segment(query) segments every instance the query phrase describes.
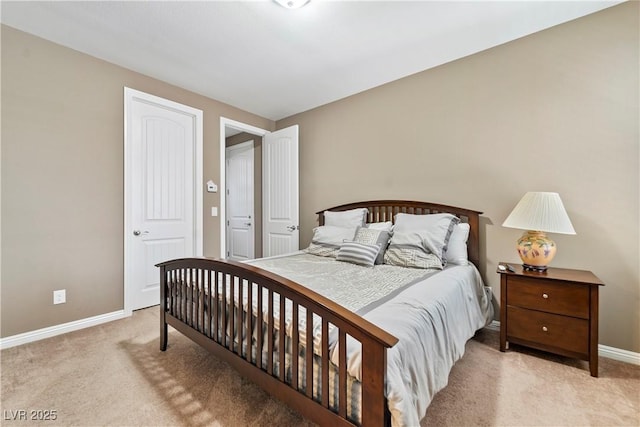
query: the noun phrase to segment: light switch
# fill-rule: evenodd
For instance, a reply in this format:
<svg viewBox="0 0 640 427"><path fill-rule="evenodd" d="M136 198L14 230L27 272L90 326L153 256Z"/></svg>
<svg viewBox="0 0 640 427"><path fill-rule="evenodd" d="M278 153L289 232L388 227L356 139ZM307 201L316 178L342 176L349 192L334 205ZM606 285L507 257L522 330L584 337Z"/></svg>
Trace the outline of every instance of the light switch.
<svg viewBox="0 0 640 427"><path fill-rule="evenodd" d="M216 207L212 207L211 210L211 216L213 217L217 217L218 215L218 208Z"/></svg>

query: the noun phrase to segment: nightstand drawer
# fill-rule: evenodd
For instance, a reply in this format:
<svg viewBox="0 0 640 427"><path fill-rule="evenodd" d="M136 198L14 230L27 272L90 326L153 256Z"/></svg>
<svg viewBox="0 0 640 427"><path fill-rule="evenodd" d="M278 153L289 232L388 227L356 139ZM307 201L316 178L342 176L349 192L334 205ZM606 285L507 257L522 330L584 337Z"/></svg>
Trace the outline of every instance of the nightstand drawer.
<svg viewBox="0 0 640 427"><path fill-rule="evenodd" d="M589 301L589 288L584 286L567 283L560 283L549 280L541 279L532 280L526 277L514 276L510 276L507 283L508 301L509 305L533 309L557 314L589 319L590 306Z"/></svg>
<svg viewBox="0 0 640 427"><path fill-rule="evenodd" d="M589 354L589 321L581 319L536 311L517 307L507 306L507 337L516 338L581 354Z"/></svg>

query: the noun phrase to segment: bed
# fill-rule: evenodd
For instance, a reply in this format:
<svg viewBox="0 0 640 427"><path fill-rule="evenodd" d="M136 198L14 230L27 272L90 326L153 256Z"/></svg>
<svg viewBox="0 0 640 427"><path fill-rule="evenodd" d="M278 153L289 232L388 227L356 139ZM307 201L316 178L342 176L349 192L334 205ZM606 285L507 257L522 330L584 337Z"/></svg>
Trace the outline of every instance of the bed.
<svg viewBox="0 0 640 427"><path fill-rule="evenodd" d="M489 289L483 286L477 267L479 262L479 212L445 205L411 201L383 200L341 205L318 212L318 225L309 248L299 253L245 263L202 258L186 258L159 263L161 284L160 350L167 350L169 325L229 364L242 374L307 418L321 425L415 425L422 418L433 395L445 386L450 369L464 353L464 343L492 318ZM404 238L416 234L397 227L426 219L436 222L446 241L438 246L439 239L419 235L427 247L428 257L407 258ZM342 236L323 239L323 233L345 232L342 221L350 221L357 212L363 212L362 225L357 226L354 240L343 239L339 245L322 244ZM446 256L454 252L454 233L463 228L466 223L464 259L444 265ZM363 236L387 237L385 244L358 239ZM374 282L380 285L355 296L349 294ZM339 294L324 292L324 285L335 288ZM387 235L383 231L395 222L395 230ZM419 265L404 264L408 258ZM402 262L394 262L394 252Z"/></svg>

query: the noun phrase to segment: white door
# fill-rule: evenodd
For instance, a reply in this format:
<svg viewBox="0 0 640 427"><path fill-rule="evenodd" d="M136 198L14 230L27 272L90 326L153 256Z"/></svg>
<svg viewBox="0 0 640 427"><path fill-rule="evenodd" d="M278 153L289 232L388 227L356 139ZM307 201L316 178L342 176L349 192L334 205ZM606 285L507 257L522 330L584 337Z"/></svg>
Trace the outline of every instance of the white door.
<svg viewBox="0 0 640 427"><path fill-rule="evenodd" d="M263 256L273 256L293 252L299 250L299 187L298 134L298 126L294 125L265 135L263 141Z"/></svg>
<svg viewBox="0 0 640 427"><path fill-rule="evenodd" d="M255 259L254 197L254 141L252 140L226 148L226 190L227 202L226 206L227 228L226 236L227 242L227 258L238 261Z"/></svg>
<svg viewBox="0 0 640 427"><path fill-rule="evenodd" d="M125 89L125 312L160 304L159 270L155 267L156 263L175 258L202 256L202 171L201 167L202 151L202 111L130 89Z"/></svg>

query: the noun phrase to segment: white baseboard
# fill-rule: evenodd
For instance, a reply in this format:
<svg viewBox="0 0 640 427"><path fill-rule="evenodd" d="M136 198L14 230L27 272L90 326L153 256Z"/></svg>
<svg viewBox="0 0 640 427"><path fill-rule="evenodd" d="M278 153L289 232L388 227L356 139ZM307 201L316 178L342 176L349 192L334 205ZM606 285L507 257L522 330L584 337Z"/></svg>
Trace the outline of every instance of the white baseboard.
<svg viewBox="0 0 640 427"><path fill-rule="evenodd" d="M636 365L640 365L640 353L630 351L616 348L599 344L598 347L598 352L599 356L605 357L616 360Z"/></svg>
<svg viewBox="0 0 640 427"><path fill-rule="evenodd" d="M74 331L127 317L124 310L121 310L104 314L45 328L16 335L4 338L0 338L0 349L4 349L28 343Z"/></svg>
<svg viewBox="0 0 640 427"><path fill-rule="evenodd" d="M500 330L500 322L496 320L493 320L492 322L485 327L485 329L489 329L490 330L499 332Z"/></svg>
<svg viewBox="0 0 640 427"><path fill-rule="evenodd" d="M599 356L608 358L636 365L640 365L640 353L630 351L599 344L598 347L598 354ZM484 328L494 331L500 331L500 321L494 320Z"/></svg>

